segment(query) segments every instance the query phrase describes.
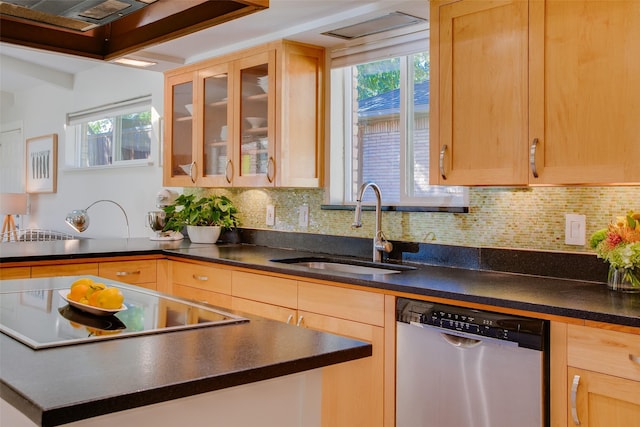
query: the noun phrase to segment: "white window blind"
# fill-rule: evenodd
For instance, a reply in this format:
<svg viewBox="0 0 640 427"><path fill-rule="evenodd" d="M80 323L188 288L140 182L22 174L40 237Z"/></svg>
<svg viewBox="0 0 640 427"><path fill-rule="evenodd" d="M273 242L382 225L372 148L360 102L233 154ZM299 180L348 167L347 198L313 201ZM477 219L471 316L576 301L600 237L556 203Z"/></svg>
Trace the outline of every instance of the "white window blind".
<svg viewBox="0 0 640 427"><path fill-rule="evenodd" d="M123 115L140 111L140 110L150 106L152 99L151 95L147 95L138 97L100 106L90 108L85 110L69 113L67 115L67 125L75 125L96 120L98 120L115 115Z"/></svg>

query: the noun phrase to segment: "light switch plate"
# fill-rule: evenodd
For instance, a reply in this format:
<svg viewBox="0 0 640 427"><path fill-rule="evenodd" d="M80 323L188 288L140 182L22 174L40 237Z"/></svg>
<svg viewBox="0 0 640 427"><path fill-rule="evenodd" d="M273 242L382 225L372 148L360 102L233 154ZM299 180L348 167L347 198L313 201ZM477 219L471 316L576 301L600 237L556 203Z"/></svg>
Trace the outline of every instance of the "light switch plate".
<svg viewBox="0 0 640 427"><path fill-rule="evenodd" d="M308 227L309 223L309 206L307 205L301 205L299 208L299 227L305 228Z"/></svg>
<svg viewBox="0 0 640 427"><path fill-rule="evenodd" d="M273 226L275 225L275 206L273 205L267 205L266 210L266 225Z"/></svg>
<svg viewBox="0 0 640 427"><path fill-rule="evenodd" d="M565 244L570 245L577 245L581 246L585 245L586 241L586 216L577 214L565 214Z"/></svg>

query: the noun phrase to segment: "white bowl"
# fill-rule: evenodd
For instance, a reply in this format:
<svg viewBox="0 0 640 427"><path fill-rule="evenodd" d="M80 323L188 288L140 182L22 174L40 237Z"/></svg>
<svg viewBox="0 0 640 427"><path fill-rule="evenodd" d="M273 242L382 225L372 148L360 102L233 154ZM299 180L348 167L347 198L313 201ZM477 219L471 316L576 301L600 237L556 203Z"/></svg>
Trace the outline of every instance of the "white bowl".
<svg viewBox="0 0 640 427"><path fill-rule="evenodd" d="M268 121L264 118L256 117L246 117L247 123L248 121L251 126L251 128L258 128L262 127L267 124L265 123Z"/></svg>
<svg viewBox="0 0 640 427"><path fill-rule="evenodd" d="M193 113L193 104L186 104L185 107L189 114L192 115Z"/></svg>
<svg viewBox="0 0 640 427"><path fill-rule="evenodd" d="M266 93L268 92L268 79L266 78L259 78L257 83L260 88Z"/></svg>

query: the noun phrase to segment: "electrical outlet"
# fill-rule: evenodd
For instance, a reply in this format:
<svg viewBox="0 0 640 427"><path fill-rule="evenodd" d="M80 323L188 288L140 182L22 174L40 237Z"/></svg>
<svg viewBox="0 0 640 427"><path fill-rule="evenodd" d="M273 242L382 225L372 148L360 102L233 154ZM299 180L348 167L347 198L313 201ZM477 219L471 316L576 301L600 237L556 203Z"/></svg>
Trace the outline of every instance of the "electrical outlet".
<svg viewBox="0 0 640 427"><path fill-rule="evenodd" d="M565 214L565 244L570 245L577 245L582 246L586 244L586 215L570 214Z"/></svg>
<svg viewBox="0 0 640 427"><path fill-rule="evenodd" d="M299 207L299 227L303 227L304 228L308 227L309 223L309 206L305 204Z"/></svg>
<svg viewBox="0 0 640 427"><path fill-rule="evenodd" d="M275 225L275 206L273 205L267 205L266 212L266 225L273 226Z"/></svg>

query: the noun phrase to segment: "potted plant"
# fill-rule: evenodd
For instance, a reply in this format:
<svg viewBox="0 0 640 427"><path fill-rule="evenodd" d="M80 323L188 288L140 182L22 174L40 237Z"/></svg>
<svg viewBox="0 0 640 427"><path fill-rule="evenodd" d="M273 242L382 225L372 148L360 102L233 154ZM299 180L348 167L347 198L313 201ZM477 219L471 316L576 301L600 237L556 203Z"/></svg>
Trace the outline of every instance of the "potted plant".
<svg viewBox="0 0 640 427"><path fill-rule="evenodd" d="M239 224L239 220L236 215L238 211L231 200L225 196L211 195L198 198L193 194L187 195L181 194L174 203L163 208L167 214L168 219L163 231L180 231L186 226L190 240L195 243L215 243L218 239L222 230L230 230L236 228Z"/></svg>

